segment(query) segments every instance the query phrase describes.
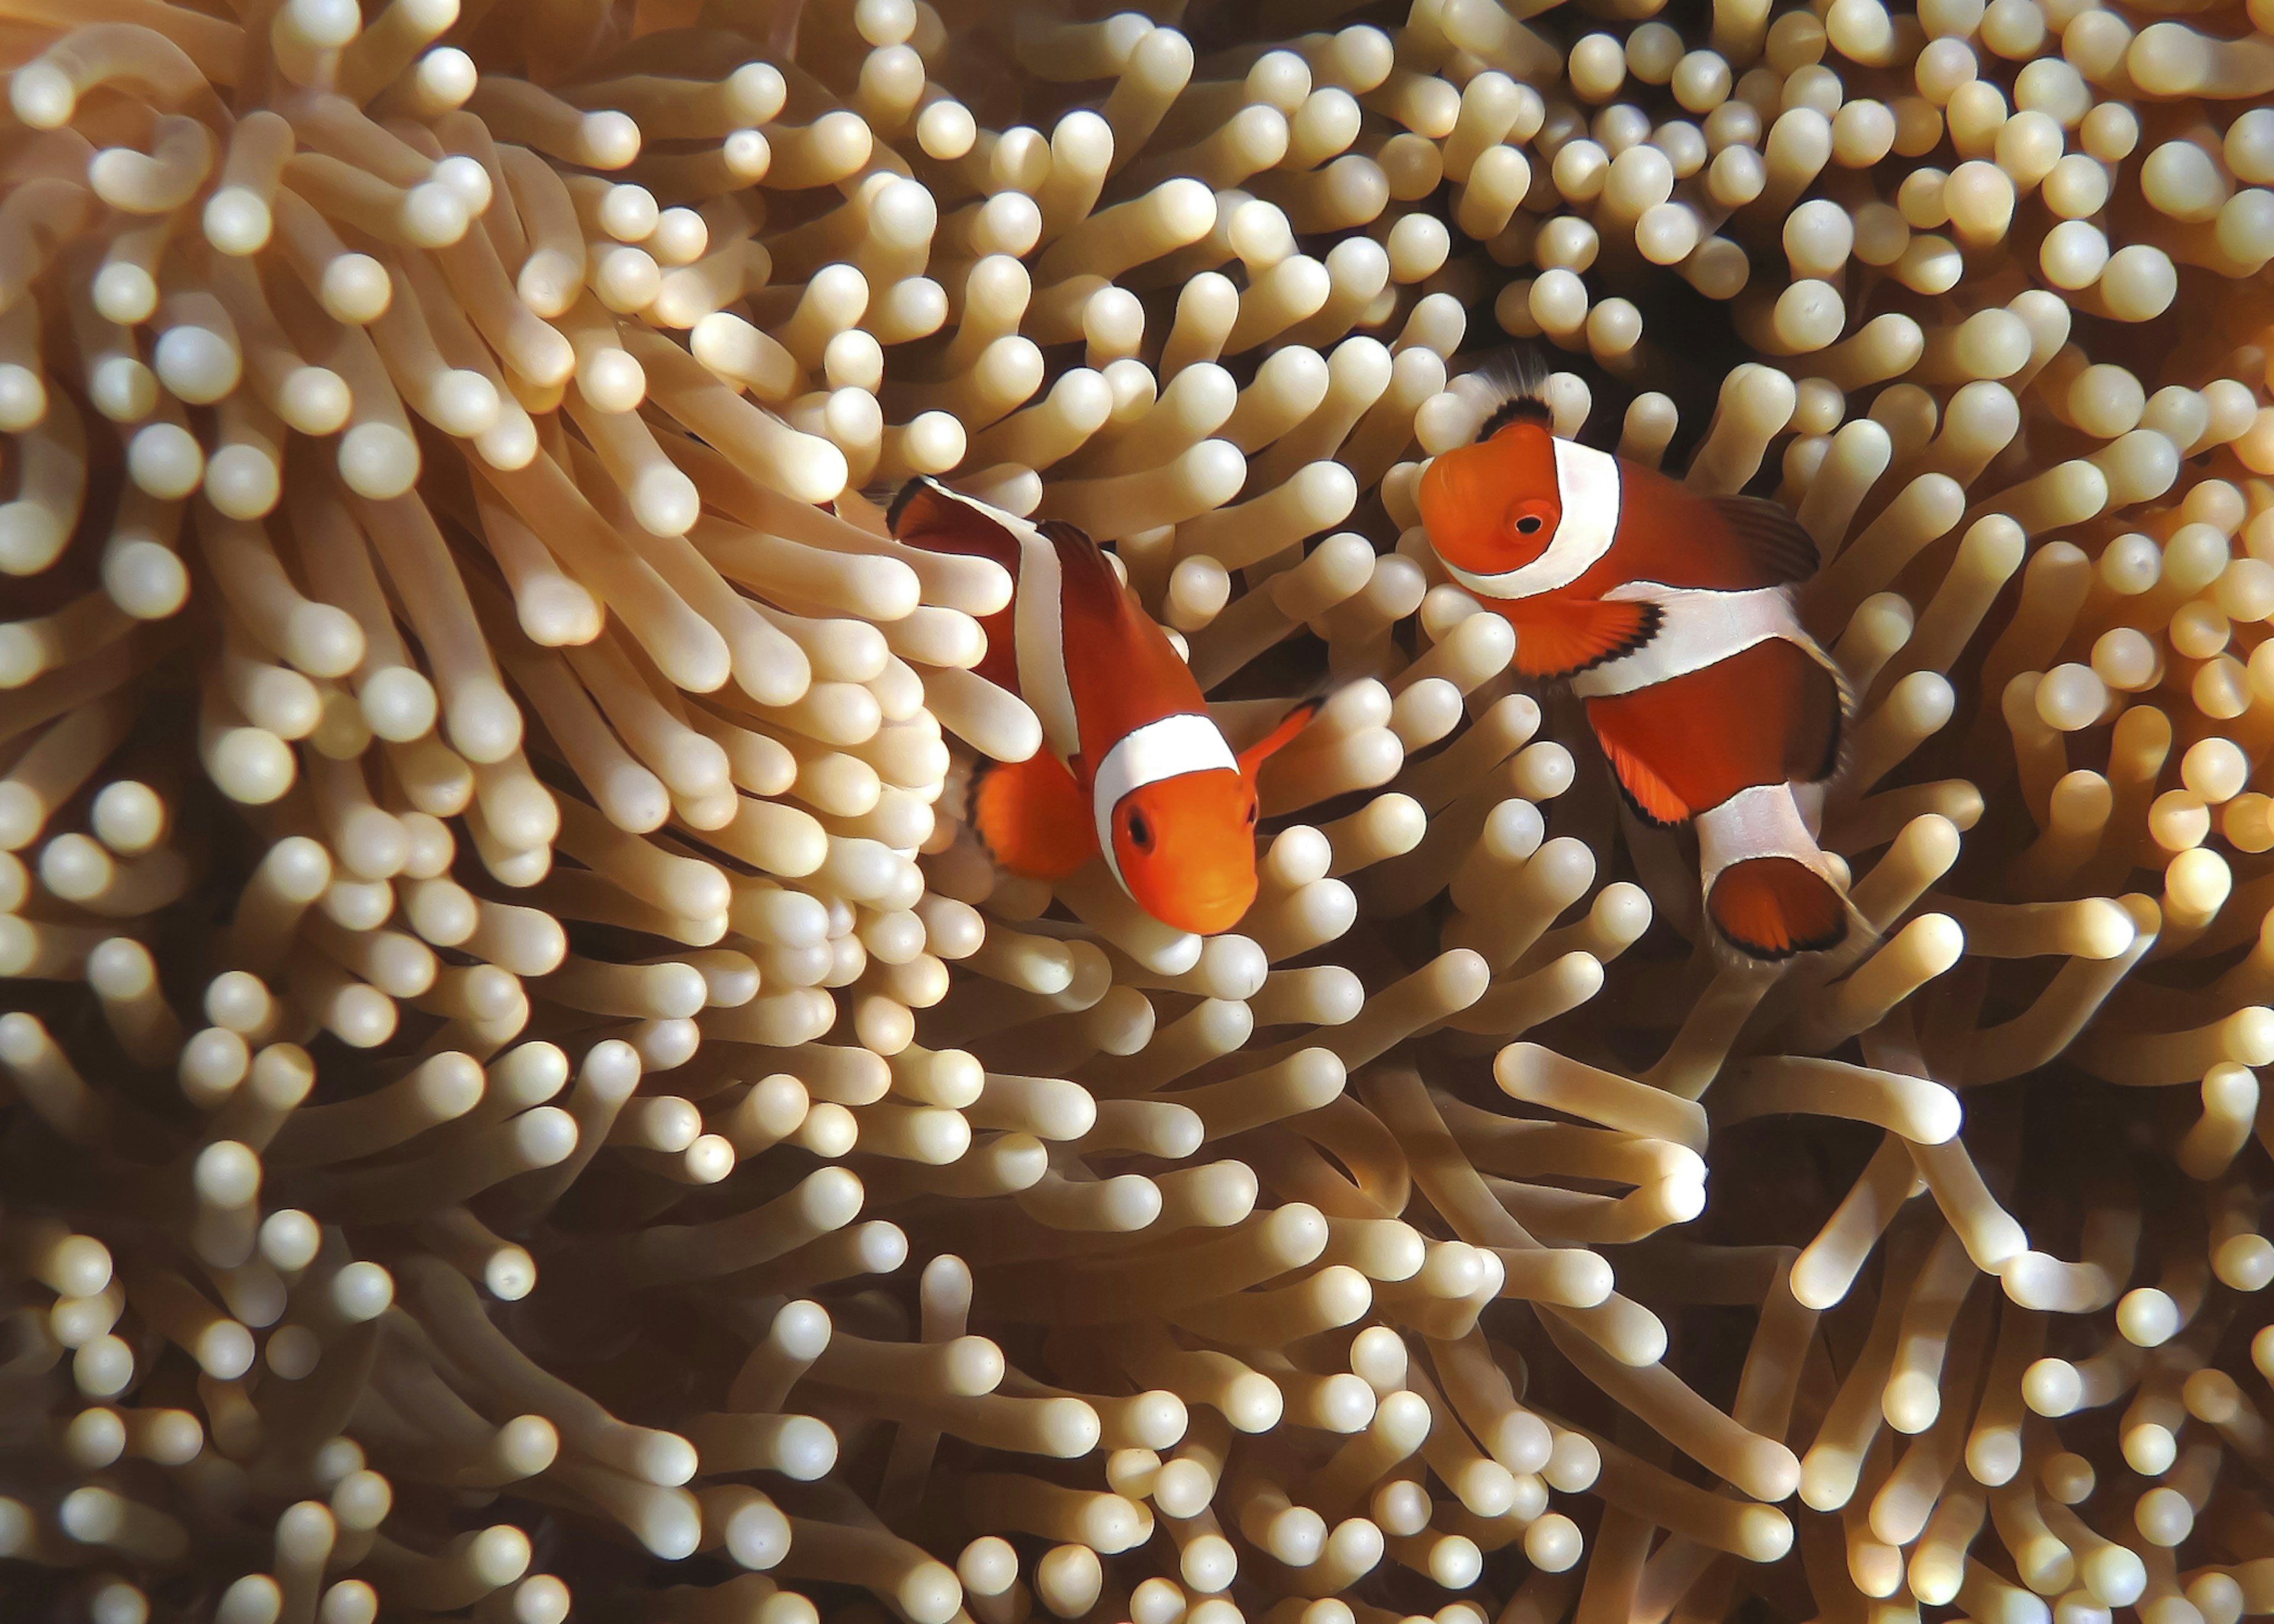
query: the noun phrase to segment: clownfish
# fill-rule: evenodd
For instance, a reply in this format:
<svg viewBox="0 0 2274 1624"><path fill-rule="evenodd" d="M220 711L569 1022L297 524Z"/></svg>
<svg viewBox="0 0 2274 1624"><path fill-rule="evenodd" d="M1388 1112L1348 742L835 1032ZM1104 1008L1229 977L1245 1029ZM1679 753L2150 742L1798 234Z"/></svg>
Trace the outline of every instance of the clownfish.
<svg viewBox="0 0 2274 1624"><path fill-rule="evenodd" d="M1202 936L1228 930L1247 911L1258 891L1254 835L1259 812L1255 776L1263 761L1300 730L1316 706L1300 706L1254 746L1236 753L1209 714L1197 681L1164 634L1133 598L1103 551L1084 533L1060 522L1030 522L921 477L904 486L887 511L888 528L901 543L931 551L985 556L1006 568L1015 585L1010 604L982 621L989 649L976 673L1025 700L1042 724L1043 748L1024 763L981 762L968 786L967 811L973 829L999 866L1031 878L1059 880L1100 854L1120 885L1155 920Z"/></svg>
<svg viewBox="0 0 2274 1624"><path fill-rule="evenodd" d="M1815 543L1783 508L1757 498L1703 496L1653 469L1554 436L1548 406L1521 393L1487 417L1474 443L1439 455L1420 477L1417 498L1427 539L1454 580L1517 629L1516 668L1527 676L1569 681L1632 810L1654 825L1697 824L1706 914L1725 943L1766 961L1835 946L1846 937L1849 910L1840 872L1819 847L1794 787L1830 778L1840 763L1845 691L1835 667L1797 621L1791 592L1819 563Z"/></svg>

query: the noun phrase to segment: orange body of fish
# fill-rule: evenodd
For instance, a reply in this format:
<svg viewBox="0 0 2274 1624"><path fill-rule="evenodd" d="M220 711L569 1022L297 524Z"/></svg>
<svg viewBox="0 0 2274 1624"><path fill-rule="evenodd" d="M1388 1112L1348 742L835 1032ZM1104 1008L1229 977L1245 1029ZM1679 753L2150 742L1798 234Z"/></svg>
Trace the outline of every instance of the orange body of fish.
<svg viewBox="0 0 2274 1624"><path fill-rule="evenodd" d="M990 558L1013 575L1012 603L983 622L990 643L978 673L1024 699L1042 723L1043 748L1027 762L983 763L970 785L968 820L998 862L1013 872L1046 880L1064 877L1101 854L1125 891L1151 916L1178 929L1209 935L1231 929L1257 894L1255 771L1309 718L1311 707L1299 708L1258 743L1237 754L1211 719L1196 681L1163 633L1130 595L1103 553L1083 533L1060 523L1036 524L922 477L904 487L887 515L893 536L913 547Z"/></svg>
<svg viewBox="0 0 2274 1624"><path fill-rule="evenodd" d="M1545 405L1524 397L1503 405L1475 443L1438 456L1419 483L1418 500L1428 539L1455 579L1517 630L1517 667L1526 675L1570 682L1631 808L1653 823L1698 823L1706 913L1722 938L1743 953L1766 960L1834 946L1846 936L1849 908L1836 869L1819 848L1794 787L1826 779L1837 767L1844 709L1838 673L1796 619L1790 594L1819 562L1812 540L1781 507L1751 498L1706 498L1640 464L1554 437Z"/></svg>

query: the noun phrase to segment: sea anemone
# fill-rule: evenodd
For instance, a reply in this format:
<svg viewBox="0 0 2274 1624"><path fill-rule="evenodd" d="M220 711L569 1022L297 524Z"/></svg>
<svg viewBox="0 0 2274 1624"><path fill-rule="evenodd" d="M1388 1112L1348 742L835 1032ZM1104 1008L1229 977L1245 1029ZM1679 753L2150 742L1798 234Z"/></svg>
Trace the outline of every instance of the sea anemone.
<svg viewBox="0 0 2274 1624"><path fill-rule="evenodd" d="M1724 1619L2201 1624L2274 1611L2274 1355L2257 1066L2274 1061L2274 13L2263 3L1771 0L1162 0L1144 11L956 0L0 1L11 122L0 139L0 976L2 1591L11 1616L315 1624L421 1618L1129 1624L1711 1624ZM1822 815L1868 932L1781 967L1736 962L1700 931L1694 851L1627 814L1569 697L1513 676L1514 634L1446 578L1418 524L1426 460L1473 437L1510 346L1544 355L1558 432L1793 510L1825 558L1801 605L1855 695L1849 756ZM1319 718L1262 772L1261 895L1235 932L1201 940L1147 918L1096 864L1054 886L999 870L960 818L966 757L1032 750L1033 716L977 673L1004 572L896 544L875 499L915 474L1094 534L1178 643L1236 744L1317 695Z"/></svg>

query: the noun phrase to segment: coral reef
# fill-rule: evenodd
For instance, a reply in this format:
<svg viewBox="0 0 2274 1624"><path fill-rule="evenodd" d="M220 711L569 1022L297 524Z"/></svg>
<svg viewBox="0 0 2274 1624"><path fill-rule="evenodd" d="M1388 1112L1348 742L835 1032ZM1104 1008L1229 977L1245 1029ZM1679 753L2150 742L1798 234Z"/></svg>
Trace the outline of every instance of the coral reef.
<svg viewBox="0 0 2274 1624"><path fill-rule="evenodd" d="M1189 0L1108 15L963 0L0 1L10 121L0 137L0 1589L10 1617L361 1624L380 1618L1162 1624L1712 1624L1717 1620L2216 1624L2274 1610L2270 1177L2254 1067L2273 1062L2274 618L2274 11L2230 0L1826 2ZM1517 339L1549 355L1558 431L1794 509L1826 560L1802 601L1856 697L1849 762L1821 813L1871 933L1780 971L1700 944L1693 851L1626 813L1565 695L1520 688L1510 628L1444 580L1414 516L1420 468L1476 432L1484 365ZM1003 572L899 546L872 498L919 471L1106 541L1240 744L1315 694L1321 717L1263 771L1262 895L1236 932L1201 941L1147 919L1096 865L1054 888L998 872L959 820L960 754L1031 751L1033 716L975 673Z"/></svg>

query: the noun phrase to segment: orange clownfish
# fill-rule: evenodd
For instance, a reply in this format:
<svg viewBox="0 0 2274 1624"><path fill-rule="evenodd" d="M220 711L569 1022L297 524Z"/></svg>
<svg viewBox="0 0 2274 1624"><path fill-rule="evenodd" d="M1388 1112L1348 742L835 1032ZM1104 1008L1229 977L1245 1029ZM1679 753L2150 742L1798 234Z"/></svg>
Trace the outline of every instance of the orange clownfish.
<svg viewBox="0 0 2274 1624"><path fill-rule="evenodd" d="M1473 443L1437 457L1420 479L1417 498L1428 540L1454 578L1517 630L1517 668L1528 676L1569 680L1631 808L1652 823L1698 823L1706 912L1721 937L1742 953L1766 960L1833 947L1846 937L1849 907L1837 870L1818 845L1794 788L1829 778L1839 763L1844 693L1835 668L1796 620L1790 593L1818 564L1815 544L1783 508L1757 498L1703 496L1647 467L1553 436L1547 406L1525 395L1502 403Z"/></svg>
<svg viewBox="0 0 2274 1624"><path fill-rule="evenodd" d="M1062 522L1032 523L921 477L904 486L887 513L892 534L909 546L990 558L1013 577L1012 603L982 622L990 643L978 673L1025 700L1041 721L1043 748L1024 763L983 763L969 787L969 822L997 861L1013 872L1045 880L1064 878L1100 853L1118 882L1150 916L1176 929L1206 936L1231 929L1257 895L1255 775L1264 759L1299 731L1314 707L1303 706L1247 750L1235 753L1209 714L1197 682L1166 636L1135 602L1096 542Z"/></svg>

